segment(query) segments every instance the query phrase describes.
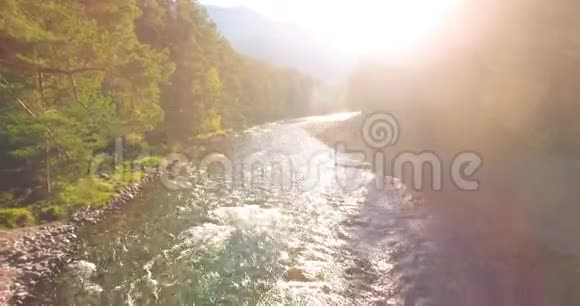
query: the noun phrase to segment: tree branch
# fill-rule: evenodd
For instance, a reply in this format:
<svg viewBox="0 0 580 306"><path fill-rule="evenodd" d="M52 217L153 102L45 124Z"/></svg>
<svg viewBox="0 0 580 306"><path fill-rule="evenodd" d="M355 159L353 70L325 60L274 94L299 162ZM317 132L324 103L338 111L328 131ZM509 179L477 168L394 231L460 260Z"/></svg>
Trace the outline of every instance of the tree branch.
<svg viewBox="0 0 580 306"><path fill-rule="evenodd" d="M69 160L73 160L73 158L71 154L59 144L54 135L54 132L48 127L46 127L47 135L50 141L54 143L58 149L62 151L66 155ZM32 111L21 99L18 98L16 99L19 105L32 117L36 119L39 118Z"/></svg>
<svg viewBox="0 0 580 306"><path fill-rule="evenodd" d="M60 68L43 66L26 62L25 61L0 59L0 65L2 65L16 70L32 72L36 73L57 74L69 75L74 74L93 72L107 72L107 69L100 67L87 67L86 63L83 64L83 67L71 69L64 69Z"/></svg>
<svg viewBox="0 0 580 306"><path fill-rule="evenodd" d="M51 74L62 74L71 75L80 73L93 72L106 72L106 69L102 68L94 67L79 68L70 70L68 70L58 68L44 67L40 67L36 70L39 72Z"/></svg>
<svg viewBox="0 0 580 306"><path fill-rule="evenodd" d="M69 79L73 89L73 94L75 99L77 103L83 107L87 112L90 115L94 115L86 105L82 102L78 93L78 90L76 82L74 77L71 73L69 76ZM104 123L106 121L101 115L97 114L98 119Z"/></svg>
<svg viewBox="0 0 580 306"><path fill-rule="evenodd" d="M81 105L90 115L91 113L88 107L83 103L82 102L79 97L76 82L72 74L69 74L69 79L73 88L73 91L74 97L77 103Z"/></svg>

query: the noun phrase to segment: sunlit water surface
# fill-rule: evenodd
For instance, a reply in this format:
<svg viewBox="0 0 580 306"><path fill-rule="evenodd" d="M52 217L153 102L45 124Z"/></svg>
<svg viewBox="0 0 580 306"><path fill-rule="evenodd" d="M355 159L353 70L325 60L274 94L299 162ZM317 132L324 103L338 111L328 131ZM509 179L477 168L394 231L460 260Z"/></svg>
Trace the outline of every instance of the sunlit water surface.
<svg viewBox="0 0 580 306"><path fill-rule="evenodd" d="M580 297L575 289L580 279L580 261L577 257L552 253L518 254L498 257L473 236L469 222L457 223L434 217L423 208L412 205L404 186L396 181L382 191L374 188L374 175L363 167L344 167L340 165L358 163L340 155L307 132L306 125L345 120L356 114L340 114L326 117L314 117L260 126L228 137L225 148L219 148L232 162L232 173L212 169L210 175L198 168L183 171L178 190L170 190L159 183L149 188L144 195L101 223L85 227L79 235L83 243L73 266L53 280L41 283L38 289L38 304L65 305L444 305L578 305ZM266 179L273 173L282 175L273 180ZM262 165L256 173L251 165Z"/></svg>
<svg viewBox="0 0 580 306"><path fill-rule="evenodd" d="M368 196L368 185L374 175L363 169L343 169L335 164L336 157L333 150L306 132L302 125L318 121L344 120L348 113L332 117L311 118L285 123L276 123L251 129L233 136L228 141L233 149L228 153L235 166L251 164L257 160L265 167L266 176L260 178L259 171L250 176L248 168L236 167L234 178L227 180L194 168L180 184L188 187L175 191L169 190L160 184L151 188L144 196L100 224L86 227L79 236L83 242L77 264L59 277L51 290L45 290L46 300L59 305L268 305L276 304L335 305L353 304L363 290L355 289L357 279L357 259L353 251L353 225L348 223L359 214ZM376 263L378 269L392 269L385 258L376 258ZM277 163L284 162L291 167L278 172L267 172L276 168ZM271 173L282 174L276 182L263 182Z"/></svg>

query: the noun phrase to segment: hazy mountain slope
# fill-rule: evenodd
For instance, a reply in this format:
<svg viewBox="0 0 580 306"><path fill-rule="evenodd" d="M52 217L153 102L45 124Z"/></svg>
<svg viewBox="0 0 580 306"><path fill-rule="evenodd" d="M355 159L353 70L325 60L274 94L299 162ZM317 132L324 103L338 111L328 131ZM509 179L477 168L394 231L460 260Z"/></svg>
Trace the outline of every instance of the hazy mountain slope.
<svg viewBox="0 0 580 306"><path fill-rule="evenodd" d="M275 22L245 7L237 7L229 8L213 6L206 6L208 14L217 25L219 30L232 44L235 49L248 56L275 64L299 69L323 80L337 80L344 77L349 68L348 59L344 59L323 42L293 25Z"/></svg>

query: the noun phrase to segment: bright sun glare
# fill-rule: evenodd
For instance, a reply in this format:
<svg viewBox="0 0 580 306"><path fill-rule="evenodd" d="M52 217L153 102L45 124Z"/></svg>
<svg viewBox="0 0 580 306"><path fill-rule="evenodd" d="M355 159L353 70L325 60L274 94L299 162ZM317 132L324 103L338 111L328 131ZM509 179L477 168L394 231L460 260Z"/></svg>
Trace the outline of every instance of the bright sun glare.
<svg viewBox="0 0 580 306"><path fill-rule="evenodd" d="M339 46L350 52L359 54L363 52L374 51L381 51L398 53L410 51L429 38L450 14L457 2L456 0L431 0L427 1L415 0L392 1L371 1L359 11L353 11L354 16L350 30L345 24L343 19L339 17L333 21L339 29L336 33L328 33ZM353 10L345 8L344 15Z"/></svg>
<svg viewBox="0 0 580 306"><path fill-rule="evenodd" d="M451 14L457 8L458 0L382 0L376 1L364 0L360 1L337 2L330 6L316 6L312 13L320 17L316 19L311 19L309 26L310 30L326 38L345 52L352 54L358 54L381 51L398 55L411 52L418 48L420 44L426 42Z"/></svg>
<svg viewBox="0 0 580 306"><path fill-rule="evenodd" d="M428 40L433 33L457 8L460 0L311 0L276 1L268 0L248 0L238 2L276 19L295 23L312 33L324 39L347 54L356 55L378 51L399 54L406 54L418 49L419 45Z"/></svg>

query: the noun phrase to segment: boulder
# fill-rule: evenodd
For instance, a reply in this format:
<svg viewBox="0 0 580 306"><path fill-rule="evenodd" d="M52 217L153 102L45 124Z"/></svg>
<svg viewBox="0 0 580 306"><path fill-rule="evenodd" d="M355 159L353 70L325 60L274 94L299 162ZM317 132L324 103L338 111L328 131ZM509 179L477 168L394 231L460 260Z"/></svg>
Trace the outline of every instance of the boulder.
<svg viewBox="0 0 580 306"><path fill-rule="evenodd" d="M299 268L291 268L286 272L286 276L285 276L287 281L304 282L315 282L314 278L309 275L303 270Z"/></svg>

